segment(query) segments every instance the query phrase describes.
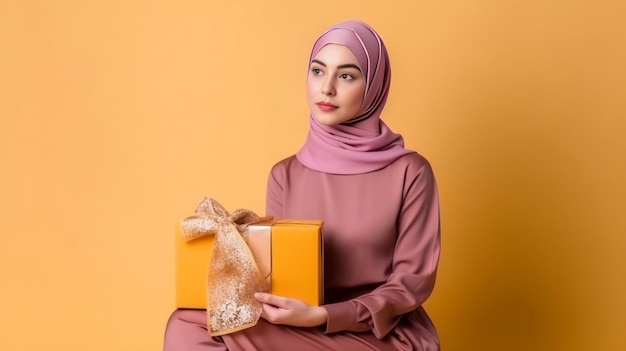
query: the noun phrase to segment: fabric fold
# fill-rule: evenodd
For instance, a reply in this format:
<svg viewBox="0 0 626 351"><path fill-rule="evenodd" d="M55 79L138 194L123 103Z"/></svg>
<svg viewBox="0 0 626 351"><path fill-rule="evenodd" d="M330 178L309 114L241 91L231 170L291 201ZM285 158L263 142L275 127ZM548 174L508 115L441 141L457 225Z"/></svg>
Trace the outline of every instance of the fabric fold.
<svg viewBox="0 0 626 351"><path fill-rule="evenodd" d="M260 303L254 297L255 292L269 292L269 287L265 278L257 266L251 251L242 235L248 226L269 219L268 217L260 217L251 211L243 209L237 210L231 214L215 200L210 198L205 198L197 208L194 214L182 221L182 227L183 237L188 241L209 235L214 235L215 239L209 262L207 282L207 326L209 334L213 336L228 334L254 326L260 317L262 308Z"/></svg>

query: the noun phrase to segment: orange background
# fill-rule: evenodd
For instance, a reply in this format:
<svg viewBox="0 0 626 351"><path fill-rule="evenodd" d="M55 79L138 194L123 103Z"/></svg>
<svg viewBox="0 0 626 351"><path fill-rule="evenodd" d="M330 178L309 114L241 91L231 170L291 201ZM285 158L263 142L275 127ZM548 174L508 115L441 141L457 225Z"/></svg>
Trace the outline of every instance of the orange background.
<svg viewBox="0 0 626 351"><path fill-rule="evenodd" d="M299 149L308 128L304 89L308 52L316 36L329 25L349 17L363 18L377 28L389 47L394 75L391 96L384 117L393 129L404 134L408 147L419 150L432 162L439 182L443 221L443 251L438 285L427 307L440 331L444 350L617 350L626 348L623 332L626 328L626 215L626 64L624 1L407 1L319 0L314 2L233 0L131 1L0 1L0 348L8 350L160 350L164 324L174 305L174 223L191 212L204 195L216 198L231 210L242 206L263 213L266 174L273 163Z"/></svg>

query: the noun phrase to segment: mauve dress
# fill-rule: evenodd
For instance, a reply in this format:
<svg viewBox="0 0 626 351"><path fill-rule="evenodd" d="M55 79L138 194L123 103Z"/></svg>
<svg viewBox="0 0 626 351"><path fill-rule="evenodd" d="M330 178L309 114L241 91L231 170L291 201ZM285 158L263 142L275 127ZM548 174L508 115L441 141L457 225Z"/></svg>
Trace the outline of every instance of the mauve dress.
<svg viewBox="0 0 626 351"><path fill-rule="evenodd" d="M440 225L438 195L434 176L428 161L417 153L411 153L401 157L381 170L363 174L349 175L327 174L307 168L294 156L282 160L273 167L268 180L266 213L277 218L324 219L324 306L328 312L327 325L311 328L302 328L271 324L262 319L255 327L217 338L209 338L206 329L206 311L177 310L171 316L167 326L164 347L165 351L206 350L270 350L274 351L337 350L346 351L369 350L439 350L439 339L435 328L422 306L433 290L440 251Z"/></svg>

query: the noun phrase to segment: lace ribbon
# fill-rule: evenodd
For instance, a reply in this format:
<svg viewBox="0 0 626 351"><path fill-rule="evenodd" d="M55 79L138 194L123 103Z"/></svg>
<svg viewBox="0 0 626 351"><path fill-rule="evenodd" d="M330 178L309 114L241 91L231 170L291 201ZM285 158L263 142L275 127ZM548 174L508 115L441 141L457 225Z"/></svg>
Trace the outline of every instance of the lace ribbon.
<svg viewBox="0 0 626 351"><path fill-rule="evenodd" d="M205 198L196 209L195 214L182 221L182 230L184 238L188 241L208 235L216 235L209 261L209 265L207 285L207 328L211 336L217 336L231 333L251 327L256 325L261 314L261 305L253 296L255 292L267 292L269 288L266 279L260 271L248 246L242 235L250 225L270 218L260 217L251 211L241 209L229 214L216 200L209 198Z"/></svg>

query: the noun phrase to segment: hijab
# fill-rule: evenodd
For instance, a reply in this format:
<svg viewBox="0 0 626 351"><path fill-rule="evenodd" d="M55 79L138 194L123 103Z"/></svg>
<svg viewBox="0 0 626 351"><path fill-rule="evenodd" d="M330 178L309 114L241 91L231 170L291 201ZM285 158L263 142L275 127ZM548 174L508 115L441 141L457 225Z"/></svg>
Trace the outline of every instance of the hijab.
<svg viewBox="0 0 626 351"><path fill-rule="evenodd" d="M366 85L363 102L356 116L348 121L338 125L324 125L317 122L311 113L309 117L310 128L304 145L296 154L297 159L308 168L322 172L336 174L362 174L382 169L401 156L413 151L404 148L404 141L400 134L393 133L380 117L388 96L391 74L388 54L382 39L369 25L360 21L351 20L337 24L326 31L315 41L309 60L309 64L323 47L329 44L336 44L347 46L355 56L366 78Z"/></svg>

